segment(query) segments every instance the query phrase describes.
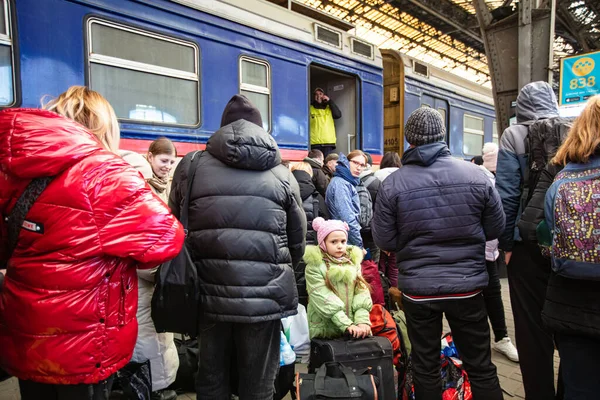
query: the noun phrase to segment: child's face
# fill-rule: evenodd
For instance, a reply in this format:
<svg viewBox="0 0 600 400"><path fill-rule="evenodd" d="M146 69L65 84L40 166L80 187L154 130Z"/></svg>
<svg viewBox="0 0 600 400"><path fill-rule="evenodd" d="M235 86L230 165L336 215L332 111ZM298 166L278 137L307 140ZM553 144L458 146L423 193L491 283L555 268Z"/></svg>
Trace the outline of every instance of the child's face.
<svg viewBox="0 0 600 400"><path fill-rule="evenodd" d="M347 248L347 237L345 233L341 231L333 231L326 237L325 241L327 253L332 256L338 258L342 257L345 255Z"/></svg>

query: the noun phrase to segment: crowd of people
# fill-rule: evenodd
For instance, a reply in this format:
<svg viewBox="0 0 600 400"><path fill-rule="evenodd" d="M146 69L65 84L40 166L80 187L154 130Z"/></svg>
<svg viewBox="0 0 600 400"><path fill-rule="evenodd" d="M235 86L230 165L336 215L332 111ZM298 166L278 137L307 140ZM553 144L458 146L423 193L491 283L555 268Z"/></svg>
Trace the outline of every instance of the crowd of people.
<svg viewBox="0 0 600 400"><path fill-rule="evenodd" d="M334 120L342 115L322 89L315 89L310 130L321 130L305 160L286 164L273 137L264 130L260 111L243 95L234 95L224 109L220 128L208 140L205 151L186 154L172 173L178 157L176 146L165 137L153 141L145 155L119 149L119 127L113 108L100 94L84 87L72 87L40 109L11 109L0 112L0 259L5 267L0 274L0 367L19 379L21 399L108 399L117 373L129 363L150 362L153 400L173 400L178 395L168 387L175 381L179 360L172 333L158 333L153 324L151 302L160 265L176 257L185 245L196 268L199 286L197 398L227 400L236 391L241 399L272 400L280 362L281 319L297 314L299 303L307 307L307 323L311 338L367 337L373 334L369 315L375 304L387 305L386 296L401 297L410 343L416 400L441 400L440 347L443 316L447 319L471 385L474 400L504 398L491 354L493 348L521 366L526 399L595 399L594 364L600 351L594 340L600 337L599 271L600 229L600 96L594 97L553 150L544 142L547 159L535 181L530 159L533 127L559 126L558 107L551 86L539 81L524 87L517 100L517 122L502 134L500 145L485 143L482 157L467 162L453 157L445 142L446 128L439 112L425 106L410 114L403 133L410 147L402 154L387 152L376 169L371 156L360 150L336 154ZM506 263L517 347L508 335L498 269ZM559 381L555 386L553 358L555 346L562 357ZM186 232L178 221L183 212L189 214Z"/></svg>

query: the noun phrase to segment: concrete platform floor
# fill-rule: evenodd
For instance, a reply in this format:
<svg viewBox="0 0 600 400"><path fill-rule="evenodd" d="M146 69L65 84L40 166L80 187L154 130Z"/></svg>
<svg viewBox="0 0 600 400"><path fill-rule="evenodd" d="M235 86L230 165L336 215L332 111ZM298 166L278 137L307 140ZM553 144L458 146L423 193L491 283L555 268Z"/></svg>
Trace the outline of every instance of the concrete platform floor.
<svg viewBox="0 0 600 400"><path fill-rule="evenodd" d="M505 400L520 399L524 399L524 391L522 383L522 376L519 368L519 364L513 362L496 352L492 351L492 360L497 367L499 379L502 387L505 391L504 396ZM509 335L514 343L514 324L508 289L508 283L507 279L501 279L502 283L502 291ZM20 400L20 396L18 392L18 384L16 379L11 379L4 382L0 383L0 400ZM183 400L196 400L196 395L192 393L179 395L178 399ZM557 351L555 354L555 376L557 376L559 359ZM305 366L299 364L297 370L305 371ZM450 330L445 322L445 331Z"/></svg>

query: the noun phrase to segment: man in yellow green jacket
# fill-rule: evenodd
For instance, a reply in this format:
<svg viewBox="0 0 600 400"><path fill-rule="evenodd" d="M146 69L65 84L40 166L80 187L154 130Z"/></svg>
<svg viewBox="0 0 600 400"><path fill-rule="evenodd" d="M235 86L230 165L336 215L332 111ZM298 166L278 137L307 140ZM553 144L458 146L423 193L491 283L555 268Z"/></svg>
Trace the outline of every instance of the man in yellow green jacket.
<svg viewBox="0 0 600 400"><path fill-rule="evenodd" d="M323 89L317 87L313 92L314 98L310 107L310 139L311 149L317 149L322 151L325 158L330 153L336 149L336 134L334 120L341 118L342 114L337 105L324 93Z"/></svg>

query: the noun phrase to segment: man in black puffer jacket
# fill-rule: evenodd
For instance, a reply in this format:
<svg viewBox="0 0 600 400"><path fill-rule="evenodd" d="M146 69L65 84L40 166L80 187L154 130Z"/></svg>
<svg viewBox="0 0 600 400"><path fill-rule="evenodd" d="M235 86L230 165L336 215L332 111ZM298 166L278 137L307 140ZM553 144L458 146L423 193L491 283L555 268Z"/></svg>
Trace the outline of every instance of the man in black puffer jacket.
<svg viewBox="0 0 600 400"><path fill-rule="evenodd" d="M221 128L211 136L201 157L191 190L189 221L187 244L198 271L201 292L199 336L200 359L197 383L197 398L202 399L228 399L231 393L229 381L231 353L236 352L240 398L272 400L274 383L279 366L280 319L297 313L298 302L293 266L301 260L305 246L306 222L298 186L290 171L281 164L280 152L274 138L264 131L259 110L244 96L235 95L226 106L222 117ZM192 154L187 154L175 172L169 204L174 214L178 217L187 187L187 175Z"/></svg>
<svg viewBox="0 0 600 400"><path fill-rule="evenodd" d="M402 158L403 168L386 178L379 189L372 226L373 238L382 251L396 251L399 272L398 283L404 295L403 301L411 344L414 373L415 395L416 399L440 399L442 390L440 374L440 340L443 313L448 320L456 344L471 382L474 399L499 400L503 398L495 368L491 361L490 333L484 300L481 292L488 284L485 256L485 241L497 238L504 228L505 220L499 195L479 166L453 158L444 141L446 135L442 117L436 110L424 107L412 113L405 126L405 136L411 147Z"/></svg>

